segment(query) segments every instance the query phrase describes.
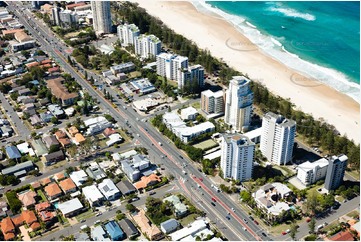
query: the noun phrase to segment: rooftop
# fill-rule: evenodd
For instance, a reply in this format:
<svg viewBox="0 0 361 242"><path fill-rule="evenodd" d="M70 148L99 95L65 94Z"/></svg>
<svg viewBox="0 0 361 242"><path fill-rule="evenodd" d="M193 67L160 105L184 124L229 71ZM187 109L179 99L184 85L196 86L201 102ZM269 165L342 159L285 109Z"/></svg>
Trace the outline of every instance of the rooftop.
<svg viewBox="0 0 361 242"><path fill-rule="evenodd" d="M80 209L84 207L83 206L78 198L74 198L74 199L61 203L58 204L58 209L65 215L72 212Z"/></svg>

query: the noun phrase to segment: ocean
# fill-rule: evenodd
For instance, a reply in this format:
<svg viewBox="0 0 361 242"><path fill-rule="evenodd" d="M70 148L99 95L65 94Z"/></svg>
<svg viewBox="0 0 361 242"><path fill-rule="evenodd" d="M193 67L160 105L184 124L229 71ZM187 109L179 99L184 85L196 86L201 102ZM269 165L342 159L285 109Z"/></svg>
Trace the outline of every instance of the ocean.
<svg viewBox="0 0 361 242"><path fill-rule="evenodd" d="M296 2L292 1L284 2L263 2L211 1L195 1L191 3L200 11L216 13L236 27L242 33L269 55L290 67L315 79L339 91L348 95L360 103L360 2Z"/></svg>

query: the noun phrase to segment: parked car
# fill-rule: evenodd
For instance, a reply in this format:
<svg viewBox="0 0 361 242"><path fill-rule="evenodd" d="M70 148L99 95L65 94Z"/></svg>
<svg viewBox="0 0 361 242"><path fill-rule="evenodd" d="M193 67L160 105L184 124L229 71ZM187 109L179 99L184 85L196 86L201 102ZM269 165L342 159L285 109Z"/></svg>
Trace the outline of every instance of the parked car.
<svg viewBox="0 0 361 242"><path fill-rule="evenodd" d="M259 222L255 220L254 219L254 223L257 225L259 225Z"/></svg>
<svg viewBox="0 0 361 242"><path fill-rule="evenodd" d="M150 193L149 191L149 195L153 195L157 193L155 191L151 191Z"/></svg>
<svg viewBox="0 0 361 242"><path fill-rule="evenodd" d="M286 235L288 233L284 231L283 230L281 234L284 235Z"/></svg>
<svg viewBox="0 0 361 242"><path fill-rule="evenodd" d="M139 197L135 197L130 199L129 198L128 203L134 202L140 199Z"/></svg>

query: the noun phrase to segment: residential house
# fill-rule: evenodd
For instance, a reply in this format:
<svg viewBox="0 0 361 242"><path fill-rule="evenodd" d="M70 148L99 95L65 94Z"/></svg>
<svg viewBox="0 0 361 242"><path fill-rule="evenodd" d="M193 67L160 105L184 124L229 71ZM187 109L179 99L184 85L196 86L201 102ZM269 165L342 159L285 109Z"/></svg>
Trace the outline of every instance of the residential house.
<svg viewBox="0 0 361 242"><path fill-rule="evenodd" d="M111 135L116 133L116 131L112 128L106 128L103 132L104 136L109 137Z"/></svg>
<svg viewBox="0 0 361 242"><path fill-rule="evenodd" d="M166 221L161 223L160 226L163 233L168 234L175 231L175 229L176 231L179 225L178 221L174 219L170 219Z"/></svg>
<svg viewBox="0 0 361 242"><path fill-rule="evenodd" d="M141 177L141 180L133 184L139 190L145 189L146 187L157 184L158 183L161 181L161 178L155 174L150 174L152 175L146 176Z"/></svg>
<svg viewBox="0 0 361 242"><path fill-rule="evenodd" d="M325 238L326 241L355 241L355 239L353 237L352 233L349 231L339 231L341 232L337 233L334 235L328 238Z"/></svg>
<svg viewBox="0 0 361 242"><path fill-rule="evenodd" d="M43 187L44 187L53 182L51 178L50 180L50 177L45 177L47 178L42 179L40 182Z"/></svg>
<svg viewBox="0 0 361 242"><path fill-rule="evenodd" d="M43 155L48 153L47 149L45 145L41 140L42 139L36 139L38 140L33 140L32 139L31 144L34 149L35 153L38 157L43 156Z"/></svg>
<svg viewBox="0 0 361 242"><path fill-rule="evenodd" d="M67 136L65 132L61 130L57 130L59 131L56 131L54 135L55 135L55 136L58 140L63 138L67 138Z"/></svg>
<svg viewBox="0 0 361 242"><path fill-rule="evenodd" d="M201 219L195 221L189 225L169 235L170 236L172 241L179 241L189 236L194 236L199 232L207 228L208 223L205 220Z"/></svg>
<svg viewBox="0 0 361 242"><path fill-rule="evenodd" d="M78 129L74 126L72 126L68 128L68 130L69 134L73 137L78 133L79 133Z"/></svg>
<svg viewBox="0 0 361 242"><path fill-rule="evenodd" d="M52 177L58 182L65 179L66 177L64 172L61 172L56 174Z"/></svg>
<svg viewBox="0 0 361 242"><path fill-rule="evenodd" d="M40 117L36 114L30 117L30 123L34 126L38 126L42 124L42 119L41 121Z"/></svg>
<svg viewBox="0 0 361 242"><path fill-rule="evenodd" d="M39 230L41 227L40 223L39 223L35 214L32 210L23 210L21 214L17 216L12 218L13 222L16 227L18 227L24 224L24 223L30 228L34 231Z"/></svg>
<svg viewBox="0 0 361 242"><path fill-rule="evenodd" d="M51 183L47 185L44 189L45 193L46 191L47 197L51 200L55 199L61 196L62 194L62 192L60 188L57 183Z"/></svg>
<svg viewBox="0 0 361 242"><path fill-rule="evenodd" d="M120 191L124 196L126 196L130 194L135 193L137 191L135 187L127 180L123 180L125 181L121 181L116 184L116 185Z"/></svg>
<svg viewBox="0 0 361 242"><path fill-rule="evenodd" d="M50 111L46 111L48 112L40 113L40 117L43 122L47 123L51 122L52 117L54 117L52 113Z"/></svg>
<svg viewBox="0 0 361 242"><path fill-rule="evenodd" d="M0 223L1 230L5 240L7 241L9 240L13 240L15 237L15 227L13 223L13 222L10 217L7 217L3 219L2 220Z"/></svg>
<svg viewBox="0 0 361 242"><path fill-rule="evenodd" d="M85 172L84 170L78 170L80 171L75 171L70 174L70 177L76 185L78 187L79 187L88 180L88 176Z"/></svg>
<svg viewBox="0 0 361 242"><path fill-rule="evenodd" d="M172 195L168 197L164 199L163 198L163 202L167 201L173 204L175 210L174 212L176 217L179 218L184 216L188 213L188 209L186 205L181 202L179 197L175 195Z"/></svg>
<svg viewBox="0 0 361 242"><path fill-rule="evenodd" d="M99 166L96 162L92 162L88 168L86 169L86 173L92 178L95 180L99 180L106 177L106 175L102 169Z"/></svg>
<svg viewBox="0 0 361 242"><path fill-rule="evenodd" d="M109 235L111 240L114 241L119 241L123 239L125 235L121 228L120 227L117 223L116 221L112 220L105 224L105 228Z"/></svg>
<svg viewBox="0 0 361 242"><path fill-rule="evenodd" d="M45 159L44 164L47 166L52 165L52 164L65 159L65 158L64 154L62 150L60 150L49 154L44 157Z"/></svg>
<svg viewBox="0 0 361 242"><path fill-rule="evenodd" d="M19 200L21 201L24 207L28 208L34 206L36 204L36 200L35 198L37 197L37 193L33 191L29 190L29 191L24 192L18 195Z"/></svg>
<svg viewBox="0 0 361 242"><path fill-rule="evenodd" d="M150 164L150 163L149 159L144 156L140 155L136 155L130 160L126 160L128 159L121 161L121 163L122 169L127 176L131 181L135 181L139 179L141 176L141 172L146 169L149 168Z"/></svg>
<svg viewBox="0 0 361 242"><path fill-rule="evenodd" d="M113 134L112 133L109 137L109 139L110 140L106 141L106 145L109 147L115 144L119 143L123 141L123 138L117 133Z"/></svg>
<svg viewBox="0 0 361 242"><path fill-rule="evenodd" d="M74 198L74 199L58 204L58 208L62 213L65 217L71 217L76 215L80 213L84 208L79 199L78 198Z"/></svg>
<svg viewBox="0 0 361 242"><path fill-rule="evenodd" d="M89 186L82 188L82 191L84 196L87 200L91 206L100 206L102 203L104 199L104 197L97 187L94 185L90 185L92 186Z"/></svg>
<svg viewBox="0 0 361 242"><path fill-rule="evenodd" d="M35 205L35 210L37 213L39 218L47 225L51 224L56 219L54 219L56 216L56 212L52 211L51 205L50 203L46 201Z"/></svg>
<svg viewBox="0 0 361 242"><path fill-rule="evenodd" d="M139 232L135 225L128 219L126 218L124 219L122 219L119 223L120 226L127 236L129 240L131 238L139 235Z"/></svg>
<svg viewBox="0 0 361 242"><path fill-rule="evenodd" d="M82 134L80 133L76 133L74 137L74 139L73 139L75 144L78 145L84 142L85 140L86 142L86 140Z"/></svg>
<svg viewBox="0 0 361 242"><path fill-rule="evenodd" d="M65 194L75 192L76 190L76 186L72 180L71 178L66 178L68 179L65 179L59 182L59 185Z"/></svg>
<svg viewBox="0 0 361 242"><path fill-rule="evenodd" d="M105 179L100 183L98 184L98 188L103 195L104 195L107 200L114 200L119 198L120 196L120 192L118 188L116 186L111 179Z"/></svg>
<svg viewBox="0 0 361 242"><path fill-rule="evenodd" d="M98 226L94 227L91 231L91 237L93 241L111 241L108 237L108 236L102 227L103 226Z"/></svg>
<svg viewBox="0 0 361 242"><path fill-rule="evenodd" d="M75 242L76 241L90 241L90 238L88 234L83 232L80 232L74 235Z"/></svg>
<svg viewBox="0 0 361 242"><path fill-rule="evenodd" d="M8 206L7 202L4 201L0 201L0 219L1 219L7 216Z"/></svg>
<svg viewBox="0 0 361 242"><path fill-rule="evenodd" d="M18 149L14 146L7 146L5 149L7 155L9 159L17 159L21 158L21 155Z"/></svg>
<svg viewBox="0 0 361 242"><path fill-rule="evenodd" d="M49 150L51 146L59 147L59 143L57 139L56 140L55 136L45 136L44 138L43 136L43 141L45 145Z"/></svg>
<svg viewBox="0 0 361 242"><path fill-rule="evenodd" d="M138 213L135 215L133 217L134 220L140 228L143 233L152 241L161 240L163 237L164 239L164 235L158 228L158 227L151 223L147 217L146 218L145 211L142 209L140 209Z"/></svg>
<svg viewBox="0 0 361 242"><path fill-rule="evenodd" d="M33 161L27 161L22 163L21 163L11 167L3 169L1 172L4 175L14 175L18 177L25 175L28 171L33 170L35 168L33 163L31 162Z"/></svg>
<svg viewBox="0 0 361 242"><path fill-rule="evenodd" d="M57 104L50 104L49 106L48 104L48 109L52 115L56 117L57 118L63 118L64 116L64 112L61 107Z"/></svg>

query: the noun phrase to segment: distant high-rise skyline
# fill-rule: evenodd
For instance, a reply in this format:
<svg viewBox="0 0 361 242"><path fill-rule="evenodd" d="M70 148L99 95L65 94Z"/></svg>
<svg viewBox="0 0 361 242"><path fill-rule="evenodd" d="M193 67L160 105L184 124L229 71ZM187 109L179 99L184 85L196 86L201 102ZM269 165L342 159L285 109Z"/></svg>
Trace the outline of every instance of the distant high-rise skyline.
<svg viewBox="0 0 361 242"><path fill-rule="evenodd" d="M110 1L91 1L91 5L93 16L93 23L94 31L98 34L110 33L111 31L112 24L111 19L110 5Z"/></svg>
<svg viewBox="0 0 361 242"><path fill-rule="evenodd" d="M250 88L249 83L250 85L250 80L249 80L243 76L234 76L230 82L229 87L226 93L225 116L225 122L229 125L231 125L233 130L241 131L243 127L246 127L250 125L252 112L253 102L253 93Z"/></svg>

